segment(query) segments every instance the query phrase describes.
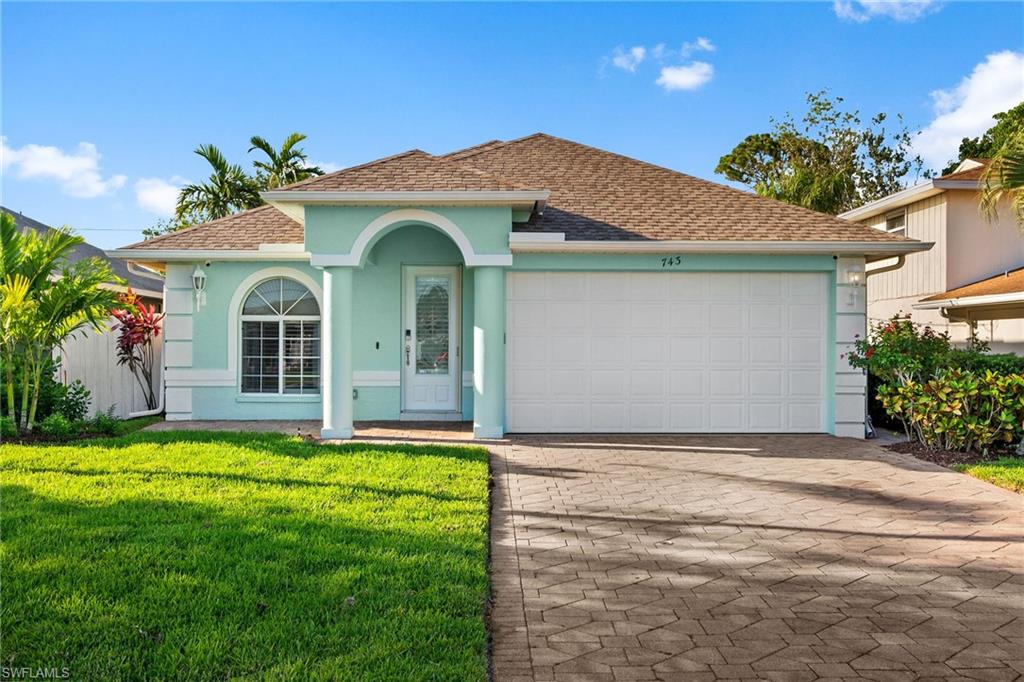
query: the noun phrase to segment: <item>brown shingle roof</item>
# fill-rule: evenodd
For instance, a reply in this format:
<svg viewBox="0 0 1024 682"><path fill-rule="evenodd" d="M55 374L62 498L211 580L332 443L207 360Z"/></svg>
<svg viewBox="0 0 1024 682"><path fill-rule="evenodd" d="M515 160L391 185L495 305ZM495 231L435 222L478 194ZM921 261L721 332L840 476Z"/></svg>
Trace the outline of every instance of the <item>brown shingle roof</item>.
<svg viewBox="0 0 1024 682"><path fill-rule="evenodd" d="M511 181L449 159L433 156L420 150L413 150L391 157L310 179L284 187L279 191L495 191L528 189Z"/></svg>
<svg viewBox="0 0 1024 682"><path fill-rule="evenodd" d="M906 239L830 216L673 171L624 156L544 134L538 134L460 155L459 162L552 191L543 216L534 216L529 223L515 226L516 231L564 232L567 240L632 240L853 241L894 242Z"/></svg>
<svg viewBox="0 0 1024 682"><path fill-rule="evenodd" d="M552 193L543 214L513 227L515 231L564 232L567 240L851 241L863 242L904 242L913 240L721 185L602 150L541 133L509 142L492 141L440 157L414 150L291 185L283 191L477 191L547 189ZM256 249L262 243L302 243L302 227L273 207L265 206L126 247L141 249Z"/></svg>
<svg viewBox="0 0 1024 682"><path fill-rule="evenodd" d="M950 173L942 176L937 179L942 180L967 181L979 181L992 159L970 159L983 165L977 167L966 169L962 171Z"/></svg>
<svg viewBox="0 0 1024 682"><path fill-rule="evenodd" d="M133 244L123 248L159 250L195 249L200 250L257 250L260 244L300 243L304 241L303 229L301 225L270 205L265 205L247 211Z"/></svg>
<svg viewBox="0 0 1024 682"><path fill-rule="evenodd" d="M970 297L1016 293L1024 293L1024 268L1020 268L983 280L922 299L922 302L940 301Z"/></svg>

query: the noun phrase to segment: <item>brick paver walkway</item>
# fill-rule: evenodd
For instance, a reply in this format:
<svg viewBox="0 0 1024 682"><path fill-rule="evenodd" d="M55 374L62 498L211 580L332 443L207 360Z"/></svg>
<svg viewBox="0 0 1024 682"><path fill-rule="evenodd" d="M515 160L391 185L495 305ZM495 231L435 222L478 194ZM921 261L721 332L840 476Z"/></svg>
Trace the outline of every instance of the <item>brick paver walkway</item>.
<svg viewBox="0 0 1024 682"><path fill-rule="evenodd" d="M644 438L520 438L492 448L496 482L492 539L494 602L492 612L494 677L499 682L523 680L912 679L1013 680L1024 671L1024 546L1021 542L1024 498L973 479L862 442L802 435L798 437Z"/></svg>

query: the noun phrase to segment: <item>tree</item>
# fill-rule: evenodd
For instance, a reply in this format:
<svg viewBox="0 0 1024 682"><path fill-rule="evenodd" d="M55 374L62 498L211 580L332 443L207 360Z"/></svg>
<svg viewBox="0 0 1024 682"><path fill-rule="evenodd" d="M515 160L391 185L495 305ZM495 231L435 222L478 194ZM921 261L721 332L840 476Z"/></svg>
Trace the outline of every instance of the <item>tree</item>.
<svg viewBox="0 0 1024 682"><path fill-rule="evenodd" d="M942 171L943 175L952 173L961 162L967 159L987 159L992 158L1015 136L1024 132L1024 101L1005 112L994 114L993 119L997 122L980 136L973 138L963 138L960 144L958 159L951 161Z"/></svg>
<svg viewBox="0 0 1024 682"><path fill-rule="evenodd" d="M255 173L250 175L240 165L228 163L220 150L212 144L200 145L194 152L206 159L212 168L212 173L205 182L186 185L179 191L175 218L157 221L155 225L141 231L147 239L262 205L261 191L276 188L325 173L321 168L308 164L308 156L298 144L307 138L304 134L293 132L285 140L280 149L276 149L261 136L251 137L249 152L262 151L267 159L252 161Z"/></svg>
<svg viewBox="0 0 1024 682"><path fill-rule="evenodd" d="M7 402L10 416L14 417L14 367L21 369L20 426L29 430L33 427L39 398L40 387L54 350L75 334L90 328L102 331L117 297L108 284L120 282L106 262L98 258L83 259L69 264L67 258L70 252L84 240L66 230L51 230L41 234L35 232L19 233L11 216L4 214L0 217L0 341L2 345Z"/></svg>
<svg viewBox="0 0 1024 682"><path fill-rule="evenodd" d="M309 165L307 157L303 149L295 146L307 138L304 134L294 132L287 137L279 150L275 150L272 145L260 136L253 136L250 141L252 146L247 150L251 153L255 150L263 151L268 161L254 161L253 165L257 170L257 180L262 189L273 189L297 182L311 177L323 175L324 171L318 167Z"/></svg>
<svg viewBox="0 0 1024 682"><path fill-rule="evenodd" d="M982 211L990 221L997 218L999 204L1005 199L1009 200L1019 228L1024 232L1024 129L1007 140L1001 149L995 152L991 162L982 177L980 203Z"/></svg>
<svg viewBox="0 0 1024 682"><path fill-rule="evenodd" d="M825 90L807 95L808 110L798 122L788 113L782 121L771 119L771 132L749 135L727 154L721 157L715 170L729 179L750 186L757 194L826 213L837 214L903 189L903 179L911 174L920 174L923 166L920 157L911 156L911 135L902 122L902 116L896 116L899 125L892 131L886 126L887 114L877 113L865 126L858 111L842 111L843 97L830 98Z"/></svg>
<svg viewBox="0 0 1024 682"><path fill-rule="evenodd" d="M191 224L218 219L239 211L257 207L263 203L259 195L259 187L254 178L248 175L238 164L229 164L218 148L210 143L196 148L195 153L207 160L213 170L206 182L188 184L181 189L177 203L176 218L179 224Z"/></svg>

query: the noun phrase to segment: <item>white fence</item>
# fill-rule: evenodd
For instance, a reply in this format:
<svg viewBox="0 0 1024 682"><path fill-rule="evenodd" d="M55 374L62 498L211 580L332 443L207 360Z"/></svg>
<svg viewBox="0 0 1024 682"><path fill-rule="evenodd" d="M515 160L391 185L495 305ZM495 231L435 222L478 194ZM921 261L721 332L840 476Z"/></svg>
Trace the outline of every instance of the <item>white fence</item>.
<svg viewBox="0 0 1024 682"><path fill-rule="evenodd" d="M73 338L68 340L60 354L60 366L57 378L62 384L70 384L79 379L91 393L88 417L99 411L105 411L113 404L116 417L127 418L129 413L147 410L145 396L136 378L126 367L118 365L116 344L118 334L114 331L107 331L100 334L88 329L85 334L78 333ZM154 389L156 395L162 378L163 356L163 334L155 340ZM117 321L110 320L111 326Z"/></svg>

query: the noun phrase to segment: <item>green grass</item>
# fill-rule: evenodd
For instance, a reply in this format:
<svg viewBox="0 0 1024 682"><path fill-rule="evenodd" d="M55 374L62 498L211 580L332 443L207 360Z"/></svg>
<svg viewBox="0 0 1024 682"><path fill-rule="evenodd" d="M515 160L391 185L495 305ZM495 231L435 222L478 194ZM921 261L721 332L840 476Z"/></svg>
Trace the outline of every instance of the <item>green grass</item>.
<svg viewBox="0 0 1024 682"><path fill-rule="evenodd" d="M1024 458L1012 457L1007 457L987 462L972 464L960 464L953 466L956 470L970 475L998 486L1020 493L1024 493Z"/></svg>
<svg viewBox="0 0 1024 682"><path fill-rule="evenodd" d="M0 445L3 596L0 602L0 660L5 666L69 667L73 679L304 679L481 680L486 678L486 637L488 473L487 452L480 448L365 445L322 446L280 435L191 432L138 433L123 438L85 441L62 446Z"/></svg>
<svg viewBox="0 0 1024 682"><path fill-rule="evenodd" d="M157 422L163 421L163 417L159 415L145 417L139 417L118 422L116 435L121 436L125 436L145 428Z"/></svg>

